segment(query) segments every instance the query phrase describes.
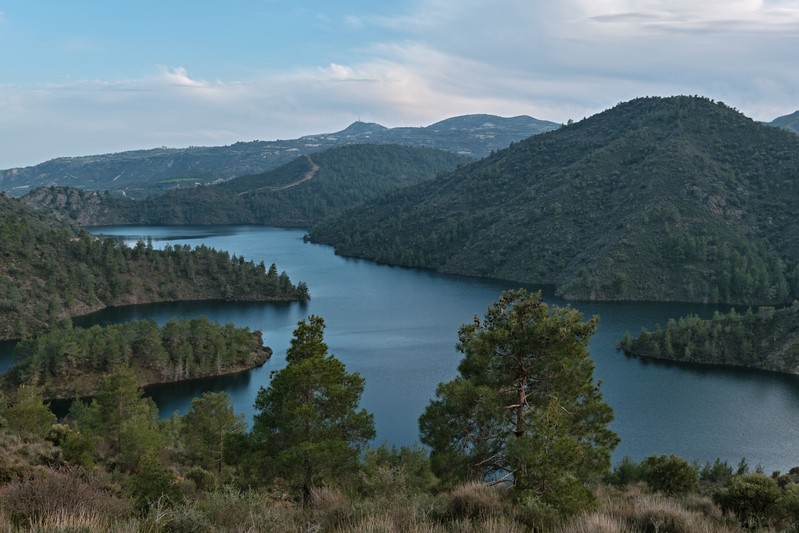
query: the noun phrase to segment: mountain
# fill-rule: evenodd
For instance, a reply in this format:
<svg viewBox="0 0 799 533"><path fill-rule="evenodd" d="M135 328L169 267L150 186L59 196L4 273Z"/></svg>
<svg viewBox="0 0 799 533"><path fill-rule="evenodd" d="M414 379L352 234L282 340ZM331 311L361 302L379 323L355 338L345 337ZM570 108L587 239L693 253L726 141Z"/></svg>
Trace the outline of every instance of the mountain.
<svg viewBox="0 0 799 533"><path fill-rule="evenodd" d="M799 134L799 110L791 114L779 117L772 121L769 125L781 128L790 131L794 133Z"/></svg>
<svg viewBox="0 0 799 533"><path fill-rule="evenodd" d="M117 241L97 239L67 223L61 222L33 210L19 201L0 193L0 339L21 338L63 326L73 317L110 306L181 300L306 300L308 296L305 284L293 285L286 274L279 275L276 269L254 264L208 248L169 247L159 251L143 243L131 248Z"/></svg>
<svg viewBox="0 0 799 533"><path fill-rule="evenodd" d="M638 98L571 125L518 142L508 148L428 182L394 192L311 228L310 240L334 245L337 253L399 265L429 268L443 272L553 285L562 296L573 299L694 301L698 302L781 303L799 295L799 136L754 122L723 104L702 97Z"/></svg>
<svg viewBox="0 0 799 533"><path fill-rule="evenodd" d="M38 209L53 212L59 217L71 220L83 226L115 224L260 224L289 227L309 227L327 217L394 189L433 179L438 174L470 161L467 157L447 151L391 145L362 144L343 146L297 158L292 162L265 173L239 177L219 184L171 191L163 195L138 200L71 188L55 187L37 189L21 198L23 202Z"/></svg>
<svg viewBox="0 0 799 533"><path fill-rule="evenodd" d="M194 147L178 149L161 148L81 157L58 158L30 167L0 170L0 189L18 197L41 186L66 186L94 190L111 190L135 198L159 194L169 189L221 182L241 175L262 173L290 162L298 156L310 154L341 145L369 143L434 148L457 153L473 158L479 158L529 136L557 128L558 124L525 116L506 118L490 115L470 115L449 119L427 127L386 128L380 124L356 122L340 132L307 136L291 140L241 142L221 147Z"/></svg>

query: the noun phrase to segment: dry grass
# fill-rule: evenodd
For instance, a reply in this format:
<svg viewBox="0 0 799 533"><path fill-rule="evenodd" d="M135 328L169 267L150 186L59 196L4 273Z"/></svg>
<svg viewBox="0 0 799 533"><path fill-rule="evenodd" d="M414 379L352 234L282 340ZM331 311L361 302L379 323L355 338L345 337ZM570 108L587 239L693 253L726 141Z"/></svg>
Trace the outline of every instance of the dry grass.
<svg viewBox="0 0 799 533"><path fill-rule="evenodd" d="M632 487L623 492L607 488L600 489L598 496L600 510L578 516L555 531L559 533L740 533L744 532L737 525L724 519L716 506L706 497L694 495L679 499L645 493L640 487Z"/></svg>
<svg viewBox="0 0 799 533"><path fill-rule="evenodd" d="M114 497L95 486L96 482L85 478L78 470L67 468L34 470L25 476L9 483L0 489L0 506L9 523L17 527L24 527L40 531L109 531L116 522L130 516L132 509L131 502Z"/></svg>

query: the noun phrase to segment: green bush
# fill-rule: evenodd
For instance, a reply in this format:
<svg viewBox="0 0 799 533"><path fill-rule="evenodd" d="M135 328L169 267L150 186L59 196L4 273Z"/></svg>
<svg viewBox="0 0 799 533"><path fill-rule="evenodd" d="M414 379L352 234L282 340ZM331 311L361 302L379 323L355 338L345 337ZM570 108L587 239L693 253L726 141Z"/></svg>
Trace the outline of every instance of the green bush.
<svg viewBox="0 0 799 533"><path fill-rule="evenodd" d="M726 513L733 513L744 527L754 529L762 527L770 527L784 516L784 511L780 501L782 494L777 482L773 479L758 473L738 475L733 478L729 486L717 492L713 495L714 502Z"/></svg>
<svg viewBox="0 0 799 533"><path fill-rule="evenodd" d="M130 496L136 500L138 510L145 511L153 503L159 500L171 503L178 503L182 498L174 475L151 458L146 458L141 464L138 472L133 475L126 481L125 488Z"/></svg>
<svg viewBox="0 0 799 533"><path fill-rule="evenodd" d="M643 469L643 479L652 490L669 495L681 495L697 490L697 469L682 458L672 455L668 456L662 455L654 455L649 457L642 463Z"/></svg>
<svg viewBox="0 0 799 533"><path fill-rule="evenodd" d="M620 462L615 467L612 471L606 478L606 482L617 487L623 487L637 482L642 479L643 471L642 465L633 461L629 456L624 456Z"/></svg>

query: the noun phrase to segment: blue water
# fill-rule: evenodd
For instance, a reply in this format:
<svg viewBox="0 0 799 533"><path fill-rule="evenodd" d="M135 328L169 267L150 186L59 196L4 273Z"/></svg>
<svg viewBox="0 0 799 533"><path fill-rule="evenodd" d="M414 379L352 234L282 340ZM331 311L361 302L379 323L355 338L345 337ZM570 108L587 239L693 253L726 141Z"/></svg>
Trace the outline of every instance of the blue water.
<svg viewBox="0 0 799 533"><path fill-rule="evenodd" d="M482 314L503 290L517 288L519 284L442 275L426 271L385 266L336 256L330 247L302 242L303 231L256 227L104 227L93 231L131 241L152 237L155 247L171 244L208 245L286 270L293 281L307 281L313 299L307 303L194 303L151 305L106 310L79 321L86 325L152 317L161 323L174 316L200 316L261 330L275 356L263 367L241 375L149 389L164 416L187 409L191 399L205 390L225 390L232 396L236 410L251 418L258 388L268 385L270 373L285 366L284 355L297 322L312 313L322 316L327 323L326 340L331 352L367 380L362 405L375 415L377 443L412 444L418 440L417 419L434 394L437 383L454 378L460 355L455 348L459 326ZM761 464L767 471L788 469L799 464L799 379L762 372L647 362L625 356L614 347L626 331L633 332L690 312L710 317L717 307L685 304L571 302L587 316L600 315L600 326L589 346L604 397L616 412L612 426L622 439L613 459L628 455L638 460L654 453L674 454L703 463L718 457L735 464L744 456L751 465ZM560 305L567 304L545 289L546 301Z"/></svg>

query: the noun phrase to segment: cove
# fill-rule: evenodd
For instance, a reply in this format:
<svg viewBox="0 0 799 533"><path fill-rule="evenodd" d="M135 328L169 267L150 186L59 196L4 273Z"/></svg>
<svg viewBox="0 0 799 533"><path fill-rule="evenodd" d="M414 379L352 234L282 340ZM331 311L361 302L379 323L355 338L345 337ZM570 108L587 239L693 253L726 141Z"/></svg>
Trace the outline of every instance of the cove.
<svg viewBox="0 0 799 533"><path fill-rule="evenodd" d="M417 419L433 396L438 383L455 377L460 356L455 347L459 326L482 314L503 290L520 287L517 283L449 276L426 271L387 266L336 256L330 247L303 242L304 231L258 227L94 227L93 233L120 238L131 244L150 237L156 247L168 244L206 245L286 270L294 282L306 281L313 297L309 303L228 303L212 302L161 304L108 309L74 321L79 325L104 324L149 317L161 323L173 317L206 315L209 319L261 330L274 355L264 366L247 373L197 382L152 387L147 391L156 401L163 416L186 411L192 398L207 390L225 390L232 396L236 411L251 419L258 387L268 385L270 373L285 366L285 352L297 322L312 313L322 316L327 324L326 341L331 352L367 380L362 405L376 416L377 444L409 445L418 440ZM719 457L734 466L743 457L753 466L761 464L767 473L799 465L799 378L762 372L645 361L627 357L614 347L626 331L637 333L642 326L664 325L668 318L693 313L709 318L715 310L728 311L730 307L672 303L627 303L565 302L543 287L547 304L572 305L586 316L600 315L600 327L588 346L605 400L615 409L613 428L622 439L613 461L626 455L638 460L655 453L676 455L703 463ZM0 367L9 364L7 354Z"/></svg>

